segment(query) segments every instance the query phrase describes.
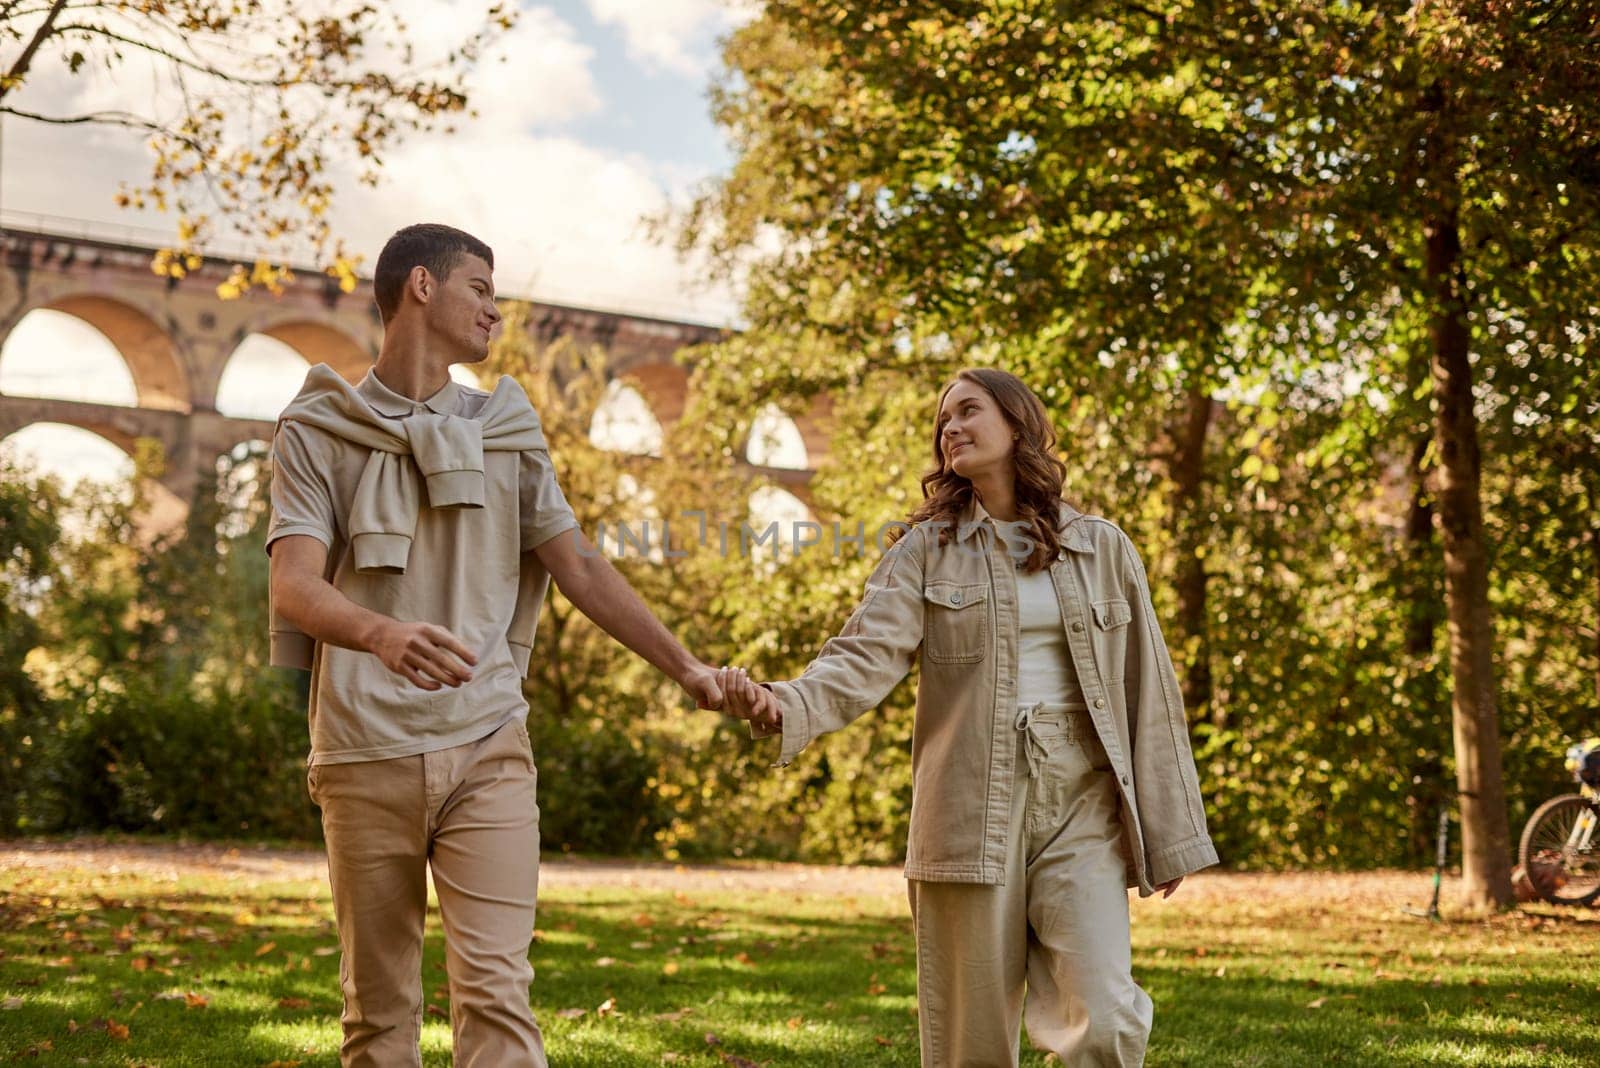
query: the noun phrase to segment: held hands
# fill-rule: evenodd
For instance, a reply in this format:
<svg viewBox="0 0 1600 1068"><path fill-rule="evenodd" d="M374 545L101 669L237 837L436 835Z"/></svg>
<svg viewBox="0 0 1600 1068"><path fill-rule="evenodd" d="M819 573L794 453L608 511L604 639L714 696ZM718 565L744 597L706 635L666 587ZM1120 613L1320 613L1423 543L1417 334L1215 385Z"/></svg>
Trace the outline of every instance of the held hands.
<svg viewBox="0 0 1600 1068"><path fill-rule="evenodd" d="M768 690L755 684L743 668L723 667L718 674L721 686L726 699L724 709L727 714L763 727L781 728L782 721L781 709L775 696Z"/></svg>

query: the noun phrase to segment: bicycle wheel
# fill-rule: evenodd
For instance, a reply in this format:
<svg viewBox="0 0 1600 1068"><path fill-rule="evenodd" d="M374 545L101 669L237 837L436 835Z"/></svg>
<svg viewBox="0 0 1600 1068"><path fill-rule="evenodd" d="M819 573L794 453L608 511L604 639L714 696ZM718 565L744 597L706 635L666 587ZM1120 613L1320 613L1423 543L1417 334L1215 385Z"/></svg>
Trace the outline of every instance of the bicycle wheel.
<svg viewBox="0 0 1600 1068"><path fill-rule="evenodd" d="M1592 812L1590 801L1580 795L1564 795L1547 801L1537 809L1524 828L1520 848L1520 861L1531 884L1545 901L1563 905L1590 905L1600 898L1600 828L1588 834L1573 834L1580 820ZM1587 842L1574 842L1579 838L1587 838Z"/></svg>

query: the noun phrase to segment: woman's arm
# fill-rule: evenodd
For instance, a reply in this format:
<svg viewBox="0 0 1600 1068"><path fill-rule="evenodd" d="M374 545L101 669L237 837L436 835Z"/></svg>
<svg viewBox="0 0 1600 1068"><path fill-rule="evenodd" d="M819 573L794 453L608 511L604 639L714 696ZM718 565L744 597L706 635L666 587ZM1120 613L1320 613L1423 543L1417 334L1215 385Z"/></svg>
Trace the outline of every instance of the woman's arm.
<svg viewBox="0 0 1600 1068"><path fill-rule="evenodd" d="M840 633L828 641L798 679L767 684L781 709L782 745L776 765L785 766L814 738L848 725L866 711L877 706L910 670L923 637L924 611L923 599L924 535L915 528L888 550L868 580L864 595Z"/></svg>

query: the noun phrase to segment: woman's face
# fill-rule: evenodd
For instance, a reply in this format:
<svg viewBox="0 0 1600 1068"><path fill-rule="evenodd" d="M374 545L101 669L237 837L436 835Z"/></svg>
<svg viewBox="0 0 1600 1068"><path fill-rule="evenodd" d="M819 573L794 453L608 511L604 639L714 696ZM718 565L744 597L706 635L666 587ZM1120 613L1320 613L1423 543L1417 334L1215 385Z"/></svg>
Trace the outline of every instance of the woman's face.
<svg viewBox="0 0 1600 1068"><path fill-rule="evenodd" d="M1015 441L1010 427L996 402L985 388L962 378L946 393L939 414L939 442L945 468L970 481L999 472L1011 474Z"/></svg>

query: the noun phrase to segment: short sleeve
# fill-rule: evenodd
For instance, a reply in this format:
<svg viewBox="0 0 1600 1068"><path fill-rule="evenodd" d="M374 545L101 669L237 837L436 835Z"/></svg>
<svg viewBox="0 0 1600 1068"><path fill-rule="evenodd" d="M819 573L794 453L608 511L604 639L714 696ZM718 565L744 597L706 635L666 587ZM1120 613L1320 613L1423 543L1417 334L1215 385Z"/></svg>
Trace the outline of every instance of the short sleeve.
<svg viewBox="0 0 1600 1068"><path fill-rule="evenodd" d="M578 522L559 485L548 451L540 447L522 452L519 482L521 551L526 552L537 548L560 533L578 526Z"/></svg>
<svg viewBox="0 0 1600 1068"><path fill-rule="evenodd" d="M270 498L271 511L266 543L268 553L276 539L292 535L309 535L331 548L335 539L337 524L333 495L325 473L327 469L326 457L318 463L315 433L297 422L285 421L280 424L273 441Z"/></svg>

